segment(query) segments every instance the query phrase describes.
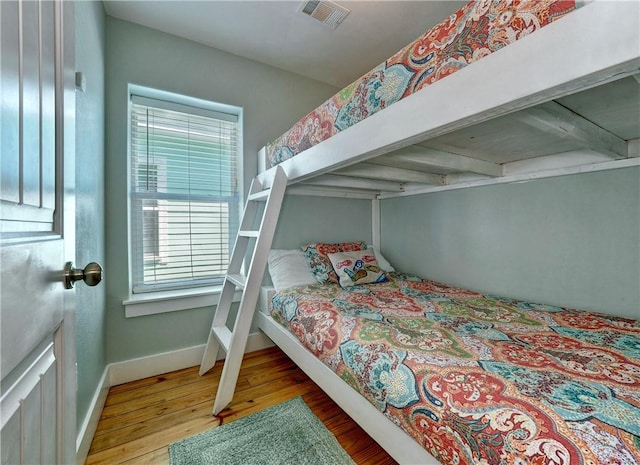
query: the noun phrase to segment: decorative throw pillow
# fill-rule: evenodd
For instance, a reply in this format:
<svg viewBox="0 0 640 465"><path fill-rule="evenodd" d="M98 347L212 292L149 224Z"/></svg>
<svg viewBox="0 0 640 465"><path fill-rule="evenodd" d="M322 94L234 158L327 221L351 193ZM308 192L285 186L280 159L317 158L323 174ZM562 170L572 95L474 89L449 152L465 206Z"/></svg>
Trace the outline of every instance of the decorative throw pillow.
<svg viewBox="0 0 640 465"><path fill-rule="evenodd" d="M374 250L370 249L349 252L329 253L328 256L339 279L339 283L342 288L357 285L374 283L386 281L386 275L377 262Z"/></svg>
<svg viewBox="0 0 640 465"><path fill-rule="evenodd" d="M332 283L339 283L338 277L327 255L329 253L345 252L361 250L365 250L368 245L364 242L346 242L333 244L323 243L314 243L305 245L301 247L308 265L312 273L317 281L322 284Z"/></svg>

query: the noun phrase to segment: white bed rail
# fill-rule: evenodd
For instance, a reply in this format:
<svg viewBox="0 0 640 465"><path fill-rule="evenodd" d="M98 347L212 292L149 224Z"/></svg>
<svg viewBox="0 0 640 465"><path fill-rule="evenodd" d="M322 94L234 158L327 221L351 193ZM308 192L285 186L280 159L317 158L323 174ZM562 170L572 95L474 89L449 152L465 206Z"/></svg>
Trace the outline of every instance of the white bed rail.
<svg viewBox="0 0 640 465"><path fill-rule="evenodd" d="M357 163L463 128L628 76L637 74L640 68L640 1L608 1L592 2L535 32L437 82L432 84L290 159L280 163L292 184ZM271 176L265 150L260 151L261 183L269 184Z"/></svg>

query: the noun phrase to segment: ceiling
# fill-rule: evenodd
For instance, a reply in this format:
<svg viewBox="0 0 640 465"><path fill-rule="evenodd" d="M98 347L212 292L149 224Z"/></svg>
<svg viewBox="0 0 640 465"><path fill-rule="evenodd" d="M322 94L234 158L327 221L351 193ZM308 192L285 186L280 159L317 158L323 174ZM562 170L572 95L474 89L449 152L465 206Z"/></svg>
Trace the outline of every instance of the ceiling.
<svg viewBox="0 0 640 465"><path fill-rule="evenodd" d="M335 30L300 12L302 1L280 1L274 0L252 1L165 1L165 0L103 1L108 15L156 29L210 46L256 61L342 88L382 62L466 3L462 1L338 1L340 5L352 11Z"/></svg>

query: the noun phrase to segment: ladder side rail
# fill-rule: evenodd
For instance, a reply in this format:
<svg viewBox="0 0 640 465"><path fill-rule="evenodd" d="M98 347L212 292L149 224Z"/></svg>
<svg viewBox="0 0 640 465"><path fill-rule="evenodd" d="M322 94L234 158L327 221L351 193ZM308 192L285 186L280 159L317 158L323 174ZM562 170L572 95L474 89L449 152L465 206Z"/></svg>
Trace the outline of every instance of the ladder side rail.
<svg viewBox="0 0 640 465"><path fill-rule="evenodd" d="M234 325L230 346L224 362L222 373L216 394L212 412L214 416L222 411L232 400L239 375L240 368L243 360L246 344L253 319L254 311L248 313L244 310L250 304L254 297L245 292L238 311ZM257 304L257 298L255 298L255 304Z"/></svg>
<svg viewBox="0 0 640 465"><path fill-rule="evenodd" d="M236 290L236 286L230 281L225 278L225 280L218 304L217 303L217 308L224 309L230 308L233 302L233 298L235 294ZM226 318L223 319L220 311L216 311L213 320L212 327L225 325L226 321ZM223 315L225 316L229 315L227 310L227 315Z"/></svg>
<svg viewBox="0 0 640 465"><path fill-rule="evenodd" d="M249 239L248 237L241 236L237 235L236 240L232 254L227 269L226 275L237 274L241 272L243 263L248 245Z"/></svg>
<svg viewBox="0 0 640 465"><path fill-rule="evenodd" d="M258 180L254 178L251 184L239 226L238 231L249 229L251 228L255 220L258 209L257 202L249 200L249 197L253 194L262 190L262 186ZM248 244L248 238L240 235L236 235L236 241L227 270L227 274L237 274L241 272L242 266L245 256Z"/></svg>
<svg viewBox="0 0 640 465"><path fill-rule="evenodd" d="M200 366L199 374L203 375L215 365L220 347L214 333L214 328L225 325L231 308L236 290L236 285L225 276L222 289L218 303L215 310L207 342ZM246 250L248 238L238 236L236 242L230 263L228 267L227 274L231 273L231 268L241 268L244 251L242 253L236 252L242 249Z"/></svg>
<svg viewBox="0 0 640 465"><path fill-rule="evenodd" d="M213 327L209 330L209 333L202 359L199 371L199 375L201 376L208 372L215 364L220 348L220 344L214 334Z"/></svg>
<svg viewBox="0 0 640 465"><path fill-rule="evenodd" d="M219 342L215 335L215 327L226 325L226 323L233 300L236 289L234 284L225 278L219 301L214 312L214 316L200 366L199 374L203 375L211 369L215 365L219 351L221 347Z"/></svg>

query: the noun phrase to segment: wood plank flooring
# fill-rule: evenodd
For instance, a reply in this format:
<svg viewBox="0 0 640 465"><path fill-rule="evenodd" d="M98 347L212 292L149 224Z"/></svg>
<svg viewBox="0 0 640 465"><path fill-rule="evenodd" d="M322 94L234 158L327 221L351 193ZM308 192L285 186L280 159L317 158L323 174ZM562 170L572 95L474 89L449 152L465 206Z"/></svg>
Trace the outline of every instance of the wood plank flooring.
<svg viewBox="0 0 640 465"><path fill-rule="evenodd" d="M222 366L220 362L202 378L198 374L198 366L111 387L85 464L169 464L168 444L251 414L300 395L314 413L319 417L357 464L393 464L397 463L349 417L278 348L274 347L247 354L244 358L234 399L228 408L215 417L210 414Z"/></svg>

